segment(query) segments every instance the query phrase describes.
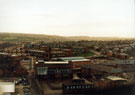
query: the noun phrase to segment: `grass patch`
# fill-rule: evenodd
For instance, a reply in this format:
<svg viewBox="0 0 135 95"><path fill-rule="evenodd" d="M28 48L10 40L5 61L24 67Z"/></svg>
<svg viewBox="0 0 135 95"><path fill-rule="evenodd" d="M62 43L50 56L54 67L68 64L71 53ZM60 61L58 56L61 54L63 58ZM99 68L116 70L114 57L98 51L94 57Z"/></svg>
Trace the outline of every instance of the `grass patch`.
<svg viewBox="0 0 135 95"><path fill-rule="evenodd" d="M15 37L5 37L4 40L13 40L11 41L16 40L18 39Z"/></svg>

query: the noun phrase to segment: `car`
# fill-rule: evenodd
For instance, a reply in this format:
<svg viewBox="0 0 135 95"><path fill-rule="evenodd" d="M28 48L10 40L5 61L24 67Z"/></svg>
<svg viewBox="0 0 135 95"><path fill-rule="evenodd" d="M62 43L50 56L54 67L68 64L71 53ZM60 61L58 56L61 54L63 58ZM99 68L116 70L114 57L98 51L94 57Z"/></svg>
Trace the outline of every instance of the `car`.
<svg viewBox="0 0 135 95"><path fill-rule="evenodd" d="M20 78L24 81L28 79L27 78L23 76Z"/></svg>
<svg viewBox="0 0 135 95"><path fill-rule="evenodd" d="M23 88L24 94L25 95L31 95L31 92L29 87L25 87Z"/></svg>
<svg viewBox="0 0 135 95"><path fill-rule="evenodd" d="M30 88L28 87L24 87L23 90L25 93L29 93L30 92Z"/></svg>
<svg viewBox="0 0 135 95"><path fill-rule="evenodd" d="M18 85L21 83L22 83L23 80L21 79L17 80L19 81L15 81L15 84Z"/></svg>
<svg viewBox="0 0 135 95"><path fill-rule="evenodd" d="M28 86L29 85L29 81L28 80L24 80L23 82L24 86Z"/></svg>

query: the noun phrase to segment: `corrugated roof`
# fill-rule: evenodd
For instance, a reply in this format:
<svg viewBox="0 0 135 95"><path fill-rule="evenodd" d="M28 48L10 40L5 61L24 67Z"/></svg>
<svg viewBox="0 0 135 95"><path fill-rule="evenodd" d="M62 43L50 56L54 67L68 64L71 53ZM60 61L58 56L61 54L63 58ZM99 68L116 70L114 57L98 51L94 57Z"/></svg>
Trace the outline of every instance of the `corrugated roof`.
<svg viewBox="0 0 135 95"><path fill-rule="evenodd" d="M117 65L126 64L135 64L135 60L131 60L133 59L129 60L119 60L109 61L105 63L102 64L111 65L115 65L119 64Z"/></svg>
<svg viewBox="0 0 135 95"><path fill-rule="evenodd" d="M122 69L120 68L115 68L103 65L93 64L84 64L80 65L84 68L91 69L98 71L110 73L117 73L122 72Z"/></svg>

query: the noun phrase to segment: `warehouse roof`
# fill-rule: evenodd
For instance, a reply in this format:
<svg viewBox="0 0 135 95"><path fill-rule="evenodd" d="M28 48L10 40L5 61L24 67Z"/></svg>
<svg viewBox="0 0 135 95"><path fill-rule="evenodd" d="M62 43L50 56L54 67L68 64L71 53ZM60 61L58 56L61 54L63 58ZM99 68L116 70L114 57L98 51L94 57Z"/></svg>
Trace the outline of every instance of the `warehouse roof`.
<svg viewBox="0 0 135 95"><path fill-rule="evenodd" d="M69 64L69 61L45 61L41 60L43 61L40 60L36 62L36 64L40 63L49 64L54 64L52 65L59 64Z"/></svg>
<svg viewBox="0 0 135 95"><path fill-rule="evenodd" d="M58 59L65 61L70 61L74 62L81 61L90 61L90 59L86 59L85 57L59 57Z"/></svg>
<svg viewBox="0 0 135 95"><path fill-rule="evenodd" d="M109 65L114 65L119 64L117 65L126 64L135 64L135 60L131 60L133 59L129 60L119 60L109 61L105 63L102 64Z"/></svg>
<svg viewBox="0 0 135 95"><path fill-rule="evenodd" d="M122 72L122 69L120 68L116 68L108 66L96 64L82 64L81 67L88 69L90 69L103 72L112 73L118 73Z"/></svg>
<svg viewBox="0 0 135 95"><path fill-rule="evenodd" d="M109 76L107 77L106 78L113 81L126 80L128 80L117 76Z"/></svg>
<svg viewBox="0 0 135 95"><path fill-rule="evenodd" d="M69 62L67 61L46 61L43 63L48 64L69 64Z"/></svg>

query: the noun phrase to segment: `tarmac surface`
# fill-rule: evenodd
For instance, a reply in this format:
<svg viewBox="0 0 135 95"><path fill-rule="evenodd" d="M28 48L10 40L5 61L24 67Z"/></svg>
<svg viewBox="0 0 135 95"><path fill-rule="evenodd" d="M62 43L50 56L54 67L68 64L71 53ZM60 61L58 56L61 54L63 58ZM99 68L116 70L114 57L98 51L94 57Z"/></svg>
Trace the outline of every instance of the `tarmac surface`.
<svg viewBox="0 0 135 95"><path fill-rule="evenodd" d="M62 95L62 90L60 89L55 89L57 90L52 89L48 84L50 83L48 83L44 80L40 80L39 82L44 92L44 95Z"/></svg>

